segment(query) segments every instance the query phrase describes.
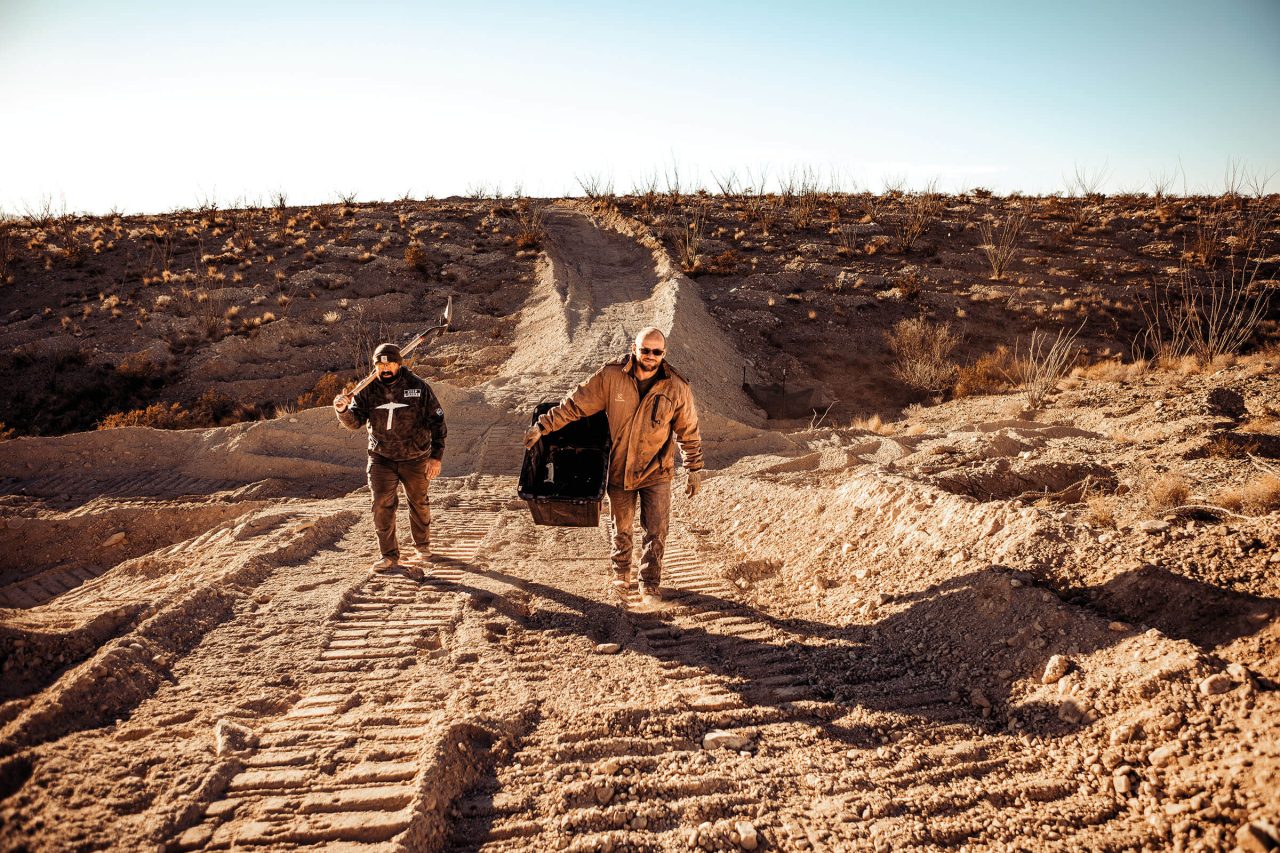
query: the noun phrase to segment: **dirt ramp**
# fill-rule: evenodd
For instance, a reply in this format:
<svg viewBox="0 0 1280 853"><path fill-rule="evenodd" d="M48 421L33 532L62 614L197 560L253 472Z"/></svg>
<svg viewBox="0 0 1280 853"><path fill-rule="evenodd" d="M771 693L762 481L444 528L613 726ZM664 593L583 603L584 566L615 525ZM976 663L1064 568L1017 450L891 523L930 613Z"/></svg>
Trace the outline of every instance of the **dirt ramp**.
<svg viewBox="0 0 1280 853"><path fill-rule="evenodd" d="M547 218L548 244L538 277L516 330L514 354L486 387L485 396L497 406L527 413L541 400L558 400L602 365L626 355L637 331L653 324L669 333L669 360L692 383L702 414L754 425L762 419L759 412L740 390L741 355L707 311L696 284L681 273L658 240L642 224L613 212L600 213L583 204L554 207ZM710 420L709 440L731 431L729 423Z"/></svg>

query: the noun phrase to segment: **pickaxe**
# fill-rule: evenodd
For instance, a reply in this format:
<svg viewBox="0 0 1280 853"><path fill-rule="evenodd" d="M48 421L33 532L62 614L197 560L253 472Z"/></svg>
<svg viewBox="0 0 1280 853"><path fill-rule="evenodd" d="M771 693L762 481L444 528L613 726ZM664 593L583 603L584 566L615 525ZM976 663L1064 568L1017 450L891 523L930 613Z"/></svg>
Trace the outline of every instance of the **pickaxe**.
<svg viewBox="0 0 1280 853"><path fill-rule="evenodd" d="M452 296L449 296L445 307L443 311L440 324L427 329L418 334L406 344L400 348L402 359L435 336L447 332L450 328L452 316ZM378 377L378 370L375 368L350 391L343 394L348 400L352 398Z"/></svg>

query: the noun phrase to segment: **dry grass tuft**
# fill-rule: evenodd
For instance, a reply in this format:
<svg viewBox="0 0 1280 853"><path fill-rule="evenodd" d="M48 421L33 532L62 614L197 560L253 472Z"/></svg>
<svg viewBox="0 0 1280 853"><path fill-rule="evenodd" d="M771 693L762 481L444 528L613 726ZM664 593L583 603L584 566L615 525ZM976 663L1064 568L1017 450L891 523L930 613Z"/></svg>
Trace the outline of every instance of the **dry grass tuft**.
<svg viewBox="0 0 1280 853"><path fill-rule="evenodd" d="M1146 489L1146 499L1148 508L1154 512L1166 511L1185 504L1190 496L1190 485L1187 479L1181 474L1170 472L1162 475L1149 483Z"/></svg>
<svg viewBox="0 0 1280 853"><path fill-rule="evenodd" d="M881 435L890 435L894 433L894 428L892 424L885 423L879 414L873 414L868 417L856 417L850 423L850 428L864 430Z"/></svg>
<svg viewBox="0 0 1280 853"><path fill-rule="evenodd" d="M1264 515L1280 509L1280 476L1263 473L1238 488L1228 489L1217 494L1213 502L1227 509L1251 515Z"/></svg>
<svg viewBox="0 0 1280 853"><path fill-rule="evenodd" d="M1125 363L1118 359L1111 358L1076 368L1070 373L1074 377L1099 381L1117 383L1125 383L1134 381L1141 377L1149 369L1149 364L1145 359L1129 363Z"/></svg>
<svg viewBox="0 0 1280 853"><path fill-rule="evenodd" d="M1013 384L1011 377L1017 373L1012 353L1003 345L999 345L994 351L982 355L971 365L960 367L953 394L958 398L962 397L1001 393L1010 389Z"/></svg>
<svg viewBox="0 0 1280 853"><path fill-rule="evenodd" d="M1095 494L1088 497L1085 502L1086 506L1085 520L1094 527L1111 528L1116 528L1116 517L1112 502L1108 496L1100 494Z"/></svg>

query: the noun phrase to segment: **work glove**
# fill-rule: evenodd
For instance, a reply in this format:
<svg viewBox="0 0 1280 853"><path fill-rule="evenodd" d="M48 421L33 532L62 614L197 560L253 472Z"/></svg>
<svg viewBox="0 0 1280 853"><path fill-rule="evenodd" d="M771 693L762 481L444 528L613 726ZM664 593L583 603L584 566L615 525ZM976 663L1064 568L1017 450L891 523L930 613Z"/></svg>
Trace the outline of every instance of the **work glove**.
<svg viewBox="0 0 1280 853"><path fill-rule="evenodd" d="M686 489L685 493L687 497L695 497L701 487L703 475L702 470L688 472Z"/></svg>
<svg viewBox="0 0 1280 853"><path fill-rule="evenodd" d="M345 394L341 393L336 395L333 401L333 405L336 411L341 413L347 410L351 402L351 398Z"/></svg>
<svg viewBox="0 0 1280 853"><path fill-rule="evenodd" d="M542 436L541 427L535 424L529 428L524 437L523 442L526 449L532 449L535 444L539 441Z"/></svg>

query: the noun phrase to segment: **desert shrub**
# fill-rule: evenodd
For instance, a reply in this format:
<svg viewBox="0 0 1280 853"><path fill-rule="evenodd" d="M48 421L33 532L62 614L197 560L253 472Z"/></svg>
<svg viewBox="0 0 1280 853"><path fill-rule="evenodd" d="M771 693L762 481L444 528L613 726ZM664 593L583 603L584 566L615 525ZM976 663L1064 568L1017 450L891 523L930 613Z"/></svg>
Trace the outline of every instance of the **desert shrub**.
<svg viewBox="0 0 1280 853"><path fill-rule="evenodd" d="M404 251L403 259L410 267L424 274L428 271L429 265L429 257L425 245L421 242L417 240L413 240L407 246Z"/></svg>
<svg viewBox="0 0 1280 853"><path fill-rule="evenodd" d="M739 262L737 251L731 248L711 258L707 263L707 272L714 275L731 275L736 272Z"/></svg>
<svg viewBox="0 0 1280 853"><path fill-rule="evenodd" d="M942 196L936 190L936 184L931 181L924 191L910 194L904 199L902 216L896 227L896 248L902 252L909 252L934 223L938 221L943 207Z"/></svg>
<svg viewBox="0 0 1280 853"><path fill-rule="evenodd" d="M12 439L15 435L16 430L6 427L4 423L0 421L0 442Z"/></svg>
<svg viewBox="0 0 1280 853"><path fill-rule="evenodd" d="M1150 481L1146 486L1145 495L1148 508L1153 512L1160 512L1172 509L1186 503L1190 494L1190 484L1183 475L1173 472L1168 472Z"/></svg>
<svg viewBox="0 0 1280 853"><path fill-rule="evenodd" d="M13 221L0 214L0 284L8 284L13 282L13 276L10 271L10 266L17 257L18 240L16 234L16 228Z"/></svg>
<svg viewBox="0 0 1280 853"><path fill-rule="evenodd" d="M983 252L992 271L992 280L1001 280L1017 248L1018 240L1026 221L1023 215L1013 215L1006 219L998 229L993 227L992 223L984 221L979 225L982 242L979 247Z"/></svg>
<svg viewBox="0 0 1280 853"><path fill-rule="evenodd" d="M1280 476L1265 472L1237 488L1224 490L1215 497L1214 503L1230 510L1251 515L1264 515L1280 509Z"/></svg>
<svg viewBox="0 0 1280 853"><path fill-rule="evenodd" d="M97 430L103 430L135 426L141 426L162 429L181 429L191 426L191 413L186 411L179 403L162 403L158 402L141 409L107 415L97 426Z"/></svg>
<svg viewBox="0 0 1280 853"><path fill-rule="evenodd" d="M598 173L591 173L581 176L575 176L576 181L586 197L594 201L612 201L614 196L614 186L612 178Z"/></svg>
<svg viewBox="0 0 1280 853"><path fill-rule="evenodd" d="M155 364L149 353L142 351L125 356L116 366L116 373L123 378L143 382L148 382L162 377L166 371Z"/></svg>
<svg viewBox="0 0 1280 853"><path fill-rule="evenodd" d="M1076 356L1074 345L1079 329L1072 331L1060 330L1054 339L1049 339L1046 333L1038 329L1033 331L1024 354L1015 349L1016 376L1030 406L1039 407L1056 388L1058 383L1070 370Z"/></svg>
<svg viewBox="0 0 1280 853"><path fill-rule="evenodd" d="M1135 342L1136 348L1163 362L1192 357L1205 366L1222 357L1237 355L1251 342L1268 314L1271 295L1267 289L1256 285L1258 266L1237 268L1227 273L1214 272L1206 276L1198 275L1184 264L1170 280L1154 283L1138 302L1145 326Z"/></svg>
<svg viewBox="0 0 1280 853"><path fill-rule="evenodd" d="M311 389L300 394L296 399L297 409L304 409L330 405L334 397L343 390L346 384L344 380L336 374L326 372Z"/></svg>
<svg viewBox="0 0 1280 853"><path fill-rule="evenodd" d="M994 351L981 355L973 364L960 367L954 389L955 396L960 397L999 393L1009 390L1013 384L1012 378L1017 372L1012 354L1006 346L1000 344Z"/></svg>
<svg viewBox="0 0 1280 853"><path fill-rule="evenodd" d="M539 248L545 238L545 205L522 198L517 205L515 211L517 230L515 241L516 248L522 250Z"/></svg>
<svg viewBox="0 0 1280 853"><path fill-rule="evenodd" d="M702 207L696 206L681 228L676 229L674 236L677 250L677 259L682 270L687 274L694 274L702 271L702 266L701 248L705 223L705 212Z"/></svg>
<svg viewBox="0 0 1280 853"><path fill-rule="evenodd" d="M899 292L905 301L917 301L922 291L924 281L916 267L906 267L888 279Z"/></svg>
<svg viewBox="0 0 1280 853"><path fill-rule="evenodd" d="M924 318L918 317L899 321L885 337L887 345L895 357L890 369L894 376L913 388L921 391L936 392L949 388L954 380L957 368L950 356L959 342L949 323L934 323Z"/></svg>

